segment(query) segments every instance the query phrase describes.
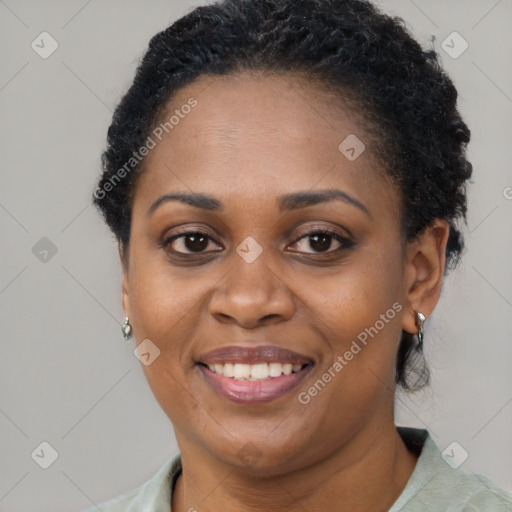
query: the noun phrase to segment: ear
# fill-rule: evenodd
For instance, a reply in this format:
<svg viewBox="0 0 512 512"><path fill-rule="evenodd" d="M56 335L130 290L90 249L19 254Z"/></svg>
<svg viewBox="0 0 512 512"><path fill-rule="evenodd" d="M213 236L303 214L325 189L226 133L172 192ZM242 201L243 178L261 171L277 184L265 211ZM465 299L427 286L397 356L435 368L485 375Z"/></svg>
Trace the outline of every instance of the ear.
<svg viewBox="0 0 512 512"><path fill-rule="evenodd" d="M409 243L406 249L405 280L406 290L406 313L403 317L402 324L402 330L411 333L418 333L416 322L416 312L421 312L428 318L434 309L440 297L446 262L446 249L449 233L449 226L445 220L435 219L423 232L417 239Z"/></svg>
<svg viewBox="0 0 512 512"><path fill-rule="evenodd" d="M128 255L126 249L122 245L118 245L118 249L121 263L122 271L121 291L122 291L121 301L123 310L126 317L130 317L129 298L128 271Z"/></svg>

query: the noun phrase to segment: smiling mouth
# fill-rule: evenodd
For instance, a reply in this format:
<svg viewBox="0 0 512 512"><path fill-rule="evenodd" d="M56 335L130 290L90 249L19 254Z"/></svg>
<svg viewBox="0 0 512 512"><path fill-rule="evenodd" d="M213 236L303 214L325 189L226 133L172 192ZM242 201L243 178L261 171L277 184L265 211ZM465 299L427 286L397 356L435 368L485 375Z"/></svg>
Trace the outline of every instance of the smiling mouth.
<svg viewBox="0 0 512 512"><path fill-rule="evenodd" d="M196 361L196 365L208 387L225 398L236 403L253 404L270 402L286 395L299 386L303 379L308 375L315 365L314 361L309 357L274 345L260 345L258 346L234 346L222 347L202 355Z"/></svg>
<svg viewBox="0 0 512 512"><path fill-rule="evenodd" d="M213 373L239 381L254 381L267 380L298 373L307 366L313 363L301 364L297 364L274 362L268 363L247 364L239 363L235 363L213 364L207 365L203 363L199 363L209 369Z"/></svg>

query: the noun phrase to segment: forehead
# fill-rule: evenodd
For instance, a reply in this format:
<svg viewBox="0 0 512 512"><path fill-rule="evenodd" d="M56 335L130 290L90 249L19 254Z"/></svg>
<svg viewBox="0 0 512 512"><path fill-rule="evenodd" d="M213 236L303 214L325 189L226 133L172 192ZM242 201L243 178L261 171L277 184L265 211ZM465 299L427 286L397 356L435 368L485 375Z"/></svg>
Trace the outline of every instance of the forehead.
<svg viewBox="0 0 512 512"><path fill-rule="evenodd" d="M147 205L159 195L176 190L214 193L225 200L254 197L259 200L300 190L337 187L371 202L379 198L388 204L390 200L396 201L395 192L383 177L383 172L372 152L372 142L365 132L364 118L331 92L313 83L293 75L266 75L255 73L243 73L234 75L203 77L178 91L169 103L151 135L156 144L146 158L142 175L137 187L136 202Z"/></svg>

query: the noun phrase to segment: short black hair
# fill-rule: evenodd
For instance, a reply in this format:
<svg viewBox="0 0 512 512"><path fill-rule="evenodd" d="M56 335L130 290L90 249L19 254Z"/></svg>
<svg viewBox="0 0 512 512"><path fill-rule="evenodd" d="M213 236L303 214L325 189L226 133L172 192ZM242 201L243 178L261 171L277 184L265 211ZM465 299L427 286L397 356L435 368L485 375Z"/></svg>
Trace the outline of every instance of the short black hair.
<svg viewBox="0 0 512 512"><path fill-rule="evenodd" d="M471 177L472 167L466 156L466 147L471 134L456 108L457 92L453 83L442 69L436 52L432 49L424 50L409 33L402 19L385 15L367 0L224 0L196 8L153 37L137 69L133 83L116 108L108 132L107 147L102 156L103 173L93 194L93 201L123 249L129 244L133 195L143 162L133 161L134 154L144 144L174 93L199 77L206 75L226 75L248 70L282 73L294 72L329 85L358 106L376 140L377 156L400 193L401 227L404 241L413 241L437 218L448 222L450 230L446 251L446 272L457 264L463 247L460 223L466 220L466 183ZM422 354L412 335L403 331L397 357L396 382L405 389L417 390L428 382L429 373ZM133 162L132 169L125 167L128 161Z"/></svg>

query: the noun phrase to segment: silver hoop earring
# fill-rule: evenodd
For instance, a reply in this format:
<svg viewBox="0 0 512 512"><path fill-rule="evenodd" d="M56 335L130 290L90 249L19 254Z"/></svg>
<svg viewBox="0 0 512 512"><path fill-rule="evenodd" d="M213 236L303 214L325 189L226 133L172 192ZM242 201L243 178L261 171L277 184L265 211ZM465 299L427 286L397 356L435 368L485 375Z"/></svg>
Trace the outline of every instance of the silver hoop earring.
<svg viewBox="0 0 512 512"><path fill-rule="evenodd" d="M133 334L133 330L132 327L129 322L129 318L125 316L125 319L121 329L125 340L127 341L131 338Z"/></svg>
<svg viewBox="0 0 512 512"><path fill-rule="evenodd" d="M420 312L416 312L416 324L418 328L419 329L417 334L418 342L418 349L421 350L423 349L423 326L426 319L425 315L424 314Z"/></svg>

